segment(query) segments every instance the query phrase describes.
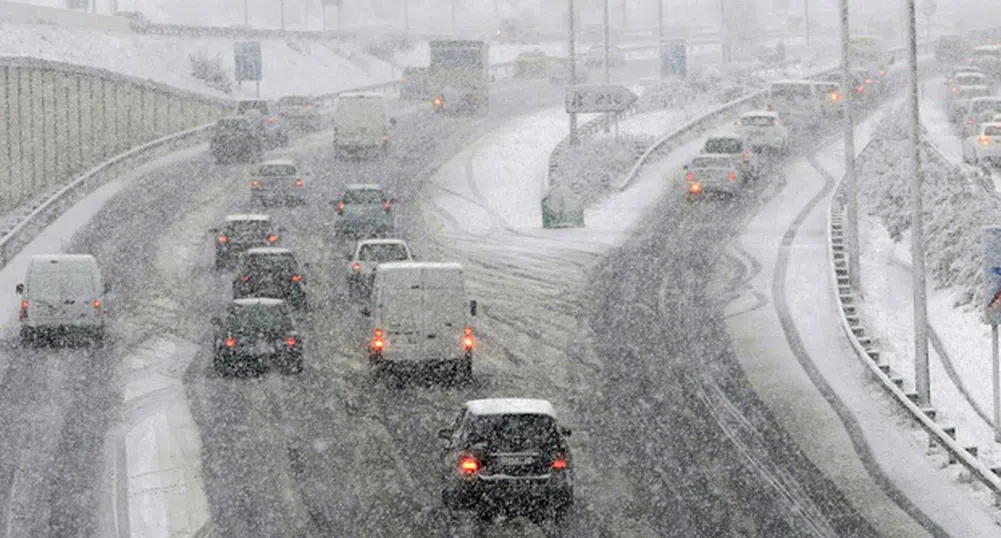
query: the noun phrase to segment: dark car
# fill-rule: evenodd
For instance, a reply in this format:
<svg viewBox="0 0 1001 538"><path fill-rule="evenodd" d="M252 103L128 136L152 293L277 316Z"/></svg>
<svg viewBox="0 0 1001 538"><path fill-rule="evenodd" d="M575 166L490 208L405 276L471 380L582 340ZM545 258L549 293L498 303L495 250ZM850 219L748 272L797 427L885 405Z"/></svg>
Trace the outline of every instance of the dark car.
<svg viewBox="0 0 1001 538"><path fill-rule="evenodd" d="M211 318L215 331L214 338L213 369L221 375L246 371L261 371L271 367L278 367L285 374L297 374L303 370L303 339L285 302L277 299L264 298L236 299L229 306L225 316Z"/></svg>
<svg viewBox="0 0 1001 538"><path fill-rule="evenodd" d="M211 230L215 237L215 266L218 270L232 266L241 254L249 249L259 247L276 246L280 240L280 231L271 220L270 216L261 214L239 214L227 216L222 225Z"/></svg>
<svg viewBox="0 0 1001 538"><path fill-rule="evenodd" d="M217 121L210 143L210 150L219 165L230 162L248 162L259 161L263 155L263 142L260 135L249 118L240 116L223 118Z"/></svg>
<svg viewBox="0 0 1001 538"><path fill-rule="evenodd" d="M253 297L263 297L281 299L285 301L293 308L306 311L308 305L305 287L306 281L303 271L294 255L289 249L267 247L249 249L240 256L232 287L233 299Z"/></svg>
<svg viewBox="0 0 1001 538"><path fill-rule="evenodd" d="M395 232L395 216L393 212L394 199L377 184L349 184L339 199L335 201L337 208L337 219L334 224L335 236L345 235L362 238L368 237L390 235Z"/></svg>
<svg viewBox="0 0 1001 538"><path fill-rule="evenodd" d="M277 103L263 99L245 99L239 101L237 105L237 115L243 116L249 119L253 127L258 133L266 147L271 148L287 145L289 141L286 125L279 114Z"/></svg>
<svg viewBox="0 0 1001 538"><path fill-rule="evenodd" d="M513 398L495 398L467 401L452 427L440 430L437 436L448 441L443 453L443 502L450 510L473 510L481 520L489 520L500 514L522 514L541 519L548 516L558 522L564 519L574 502L574 467L568 440L570 430L560 425L550 402L544 400Z"/></svg>

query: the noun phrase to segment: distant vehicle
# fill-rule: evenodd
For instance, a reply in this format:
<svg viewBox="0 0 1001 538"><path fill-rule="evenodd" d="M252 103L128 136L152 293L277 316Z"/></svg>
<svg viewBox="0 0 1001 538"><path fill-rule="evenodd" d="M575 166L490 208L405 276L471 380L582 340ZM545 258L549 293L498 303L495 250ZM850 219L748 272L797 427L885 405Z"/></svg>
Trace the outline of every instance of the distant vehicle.
<svg viewBox="0 0 1001 538"><path fill-rule="evenodd" d="M524 19L503 19L499 27L495 30L494 39L501 41L514 42L537 41L539 37L539 33L533 22L523 18Z"/></svg>
<svg viewBox="0 0 1001 538"><path fill-rule="evenodd" d="M39 342L55 342L64 338L74 341L89 341L98 346L103 345L105 334L105 295L111 291L110 284L105 283L96 260L93 256L81 254L32 255L24 284L17 284L15 291L21 296L19 307L20 336L22 345L29 346Z"/></svg>
<svg viewBox="0 0 1001 538"><path fill-rule="evenodd" d="M854 35L849 38L849 53L852 65L869 68L877 71L885 67L890 62L890 54L882 38L878 36Z"/></svg>
<svg viewBox="0 0 1001 538"><path fill-rule="evenodd" d="M339 199L334 202L337 207L337 218L334 224L335 236L369 237L383 235L392 235L396 232L395 217L393 206L396 201L377 184L348 184Z"/></svg>
<svg viewBox="0 0 1001 538"><path fill-rule="evenodd" d="M974 135L968 137L964 140L963 153L963 158L964 162L980 165L985 161L995 164L1001 159L1001 123L986 123L981 125L980 130Z"/></svg>
<svg viewBox="0 0 1001 538"><path fill-rule="evenodd" d="M457 263L410 262L382 262L376 266L369 305L361 310L370 320L369 362L375 375L396 374L400 368L436 369L446 368L448 377L454 381L471 379L475 338L472 320L476 315L477 302L467 300L463 267Z"/></svg>
<svg viewBox="0 0 1001 538"><path fill-rule="evenodd" d="M841 92L840 84L835 82L819 81L815 83L818 91L818 97L821 102L821 109L825 118L830 119L837 119L843 117L845 110L845 99Z"/></svg>
<svg viewBox="0 0 1001 538"><path fill-rule="evenodd" d="M990 89L986 86L959 86L950 103L949 112L949 119L954 122L959 120L961 115L965 112L971 100L978 97L987 97L991 95Z"/></svg>
<svg viewBox="0 0 1001 538"><path fill-rule="evenodd" d="M563 522L574 503L575 469L569 441L571 430L561 425L551 403L545 400L514 398L493 398L467 401L450 427L438 431L438 437L447 442L443 452L442 499L445 506L452 510L473 510L480 520L492 520L496 514L525 514L535 518L549 516L558 524Z"/></svg>
<svg viewBox="0 0 1001 538"><path fill-rule="evenodd" d="M542 50L537 48L531 51L519 53L515 60L514 77L519 78L540 78L545 76L556 62L556 58L547 56Z"/></svg>
<svg viewBox="0 0 1001 538"><path fill-rule="evenodd" d="M263 156L263 142L259 132L249 120L242 116L221 118L217 122L210 143L210 151L219 164L237 161L242 162L250 162L259 161Z"/></svg>
<svg viewBox="0 0 1001 538"><path fill-rule="evenodd" d="M962 87L977 86L989 86L989 79L981 72L959 72L950 77L951 83L951 90L953 94L958 93L958 89Z"/></svg>
<svg viewBox="0 0 1001 538"><path fill-rule="evenodd" d="M222 376L249 370L258 371L276 366L285 374L297 374L303 371L303 357L304 341L295 321L284 301L270 298L249 298L235 300L230 303L224 317L215 316L210 320L215 329L213 341L213 369Z"/></svg>
<svg viewBox="0 0 1001 538"><path fill-rule="evenodd" d="M758 180L764 173L764 164L758 154L744 140L741 134L716 135L708 137L703 146L702 153L710 155L726 155L733 161L733 166L737 171L739 182Z"/></svg>
<svg viewBox="0 0 1001 538"><path fill-rule="evenodd" d="M306 279L303 270L292 251L286 248L266 247L249 249L240 255L233 283L233 299L264 297L285 300L292 308L303 311L308 308L306 289Z"/></svg>
<svg viewBox="0 0 1001 538"><path fill-rule="evenodd" d="M381 263L401 261L414 261L407 243L401 239L370 239L357 242L353 255L349 255L349 264L347 272L347 279L349 287L349 294L354 297L361 296L367 296L370 292L375 269Z"/></svg>
<svg viewBox="0 0 1001 538"><path fill-rule="evenodd" d="M859 69L853 69L850 74L849 87L849 94L851 104L856 107L862 107L868 105L876 96L876 92L871 80L867 83L867 74L865 70ZM837 91L839 96L841 93L842 76L839 72L825 77L823 81L834 86L828 86L829 89ZM831 95L831 90L827 94L828 100L832 100Z"/></svg>
<svg viewBox="0 0 1001 538"><path fill-rule="evenodd" d="M489 70L489 44L484 41L434 40L429 43L430 52L429 87L434 111L477 114L485 113L489 107L489 87L492 80Z"/></svg>
<svg viewBox="0 0 1001 538"><path fill-rule="evenodd" d="M248 118L261 137L265 147L270 148L279 147L287 145L289 140L288 133L279 116L276 103L270 100L258 99L242 99L237 104L237 115L242 115Z"/></svg>
<svg viewBox="0 0 1001 538"><path fill-rule="evenodd" d="M980 131L980 124L990 121L995 115L1001 113L1001 97L997 96L991 96L987 97L976 97L969 100L967 106L963 109L960 119L960 124L964 137L972 136Z"/></svg>
<svg viewBox="0 0 1001 538"><path fill-rule="evenodd" d="M593 45L586 54L585 59L586 65L590 67L598 67L604 65L605 49L603 45ZM626 65L626 61L625 54L621 47L616 44L609 44L609 67L620 67Z"/></svg>
<svg viewBox="0 0 1001 538"><path fill-rule="evenodd" d="M307 203L305 176L293 161L286 159L278 159L263 162L252 175L250 179L251 195L251 201L253 205L266 206L274 204L288 204L303 205Z"/></svg>
<svg viewBox="0 0 1001 538"><path fill-rule="evenodd" d="M963 37L959 35L942 35L936 41L934 54L937 61L945 63L954 63L962 61L970 56L972 49Z"/></svg>
<svg viewBox="0 0 1001 538"><path fill-rule="evenodd" d="M961 74L968 73L975 73L985 76L984 81L986 77L982 71L976 66L965 64L960 64L952 67L949 73L946 77L946 85L951 88L956 84L955 77Z"/></svg>
<svg viewBox="0 0 1001 538"><path fill-rule="evenodd" d="M315 131L322 127L321 121L322 117L320 113L320 103L314 98L310 96L286 96L279 99L277 103L277 108L278 114L286 125L307 131Z"/></svg>
<svg viewBox="0 0 1001 538"><path fill-rule="evenodd" d="M278 246L280 239L279 230L268 215L260 214L235 214L225 217L223 224L210 230L215 235L215 269L221 269L232 266L240 255L250 248L272 246Z"/></svg>
<svg viewBox="0 0 1001 538"><path fill-rule="evenodd" d="M767 99L767 109L778 113L785 123L793 127L808 126L816 124L823 113L818 89L814 81L806 80L774 81L770 86Z"/></svg>
<svg viewBox="0 0 1001 538"><path fill-rule="evenodd" d="M770 46L765 46L761 48L758 54L758 59L765 63L780 63L786 61L786 49L784 43L780 42Z"/></svg>
<svg viewBox="0 0 1001 538"><path fill-rule="evenodd" d="M390 126L397 122L389 117L388 105L383 95L378 93L354 92L346 92L339 95L334 109L334 150L337 157L366 154L384 156L388 155L390 140L389 134Z"/></svg>
<svg viewBox="0 0 1001 538"><path fill-rule="evenodd" d="M777 114L772 111L752 111L743 114L737 124L740 135L753 149L765 149L779 152L785 154L788 150L788 131Z"/></svg>
<svg viewBox="0 0 1001 538"><path fill-rule="evenodd" d="M972 57L972 64L977 66L986 74L995 79L1001 78L1001 45L986 45L977 47L973 50Z"/></svg>
<svg viewBox="0 0 1001 538"><path fill-rule="evenodd" d="M400 94L400 99L411 101L418 101L430 98L428 87L428 67L409 66L404 68L401 79Z"/></svg>
<svg viewBox="0 0 1001 538"><path fill-rule="evenodd" d="M743 189L743 183L739 176L734 160L731 155L723 155L701 154L695 158L683 168L685 175L687 196L691 200L700 198L707 194L713 194L736 195Z"/></svg>

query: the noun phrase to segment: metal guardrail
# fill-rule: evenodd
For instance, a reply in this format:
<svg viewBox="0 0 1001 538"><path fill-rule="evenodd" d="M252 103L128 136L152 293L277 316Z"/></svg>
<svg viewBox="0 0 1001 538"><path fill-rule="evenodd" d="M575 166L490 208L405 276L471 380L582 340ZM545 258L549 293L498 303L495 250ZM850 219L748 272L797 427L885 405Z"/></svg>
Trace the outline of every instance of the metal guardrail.
<svg viewBox="0 0 1001 538"><path fill-rule="evenodd" d="M860 313L860 304L851 287L847 251L842 227L845 209L844 191L845 181L844 175L836 187L828 208L827 225L828 254L832 289L839 307L838 312L839 320L843 330L858 358L865 364L884 390L892 397L929 436L932 441L945 449L949 454L949 463L960 463L978 480L994 493L995 497L1001 497L1001 479L976 457L976 447L966 448L957 443L955 428L941 425L935 422L937 413L933 408L923 409L916 403L916 394L904 393L902 379L890 377L890 365L880 362L880 353L866 332ZM861 155L870 150L875 138L862 150Z"/></svg>

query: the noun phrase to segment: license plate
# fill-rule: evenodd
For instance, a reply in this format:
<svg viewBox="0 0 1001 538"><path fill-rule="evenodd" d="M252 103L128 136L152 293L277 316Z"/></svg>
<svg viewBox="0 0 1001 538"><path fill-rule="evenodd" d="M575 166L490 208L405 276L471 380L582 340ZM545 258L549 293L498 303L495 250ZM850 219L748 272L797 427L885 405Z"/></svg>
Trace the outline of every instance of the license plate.
<svg viewBox="0 0 1001 538"><path fill-rule="evenodd" d="M527 465L531 464L535 459L531 456L502 456L497 458L497 463L503 466L518 466Z"/></svg>

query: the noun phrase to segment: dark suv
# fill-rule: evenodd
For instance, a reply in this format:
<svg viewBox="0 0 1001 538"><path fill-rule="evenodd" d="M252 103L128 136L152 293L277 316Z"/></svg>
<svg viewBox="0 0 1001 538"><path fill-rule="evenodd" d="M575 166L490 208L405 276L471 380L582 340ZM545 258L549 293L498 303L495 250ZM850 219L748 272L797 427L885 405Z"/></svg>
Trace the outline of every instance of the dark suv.
<svg viewBox="0 0 1001 538"><path fill-rule="evenodd" d="M281 299L285 301L293 308L306 311L308 305L305 287L305 276L294 255L290 250L283 248L251 248L240 256L232 287L233 299L253 297L263 297Z"/></svg>
<svg viewBox="0 0 1001 538"><path fill-rule="evenodd" d="M395 216L393 212L394 199L377 184L348 184L344 192L339 199L334 202L337 206L337 219L334 224L335 236L345 235L359 238L385 236L395 233Z"/></svg>
<svg viewBox="0 0 1001 538"><path fill-rule="evenodd" d="M215 329L214 340L213 369L222 375L250 370L261 371L277 365L285 374L297 374L303 370L303 340L285 302L277 299L263 298L233 300L230 304L224 317L214 316L211 321Z"/></svg>
<svg viewBox="0 0 1001 538"><path fill-rule="evenodd" d="M215 269L222 269L232 266L240 254L252 248L271 246L276 246L280 240L280 229L276 228L268 215L258 214L240 214L227 216L220 227L212 228L211 232L215 235Z"/></svg>
<svg viewBox="0 0 1001 538"><path fill-rule="evenodd" d="M574 503L573 491L575 478L572 457L567 440L571 430L560 426L550 402L544 400L511 398L497 398L467 401L452 427L438 431L438 437L449 441L443 452L443 503L451 510L474 510L481 520L490 520L498 514L526 514L539 520L548 516L560 523Z"/></svg>
<svg viewBox="0 0 1001 538"><path fill-rule="evenodd" d="M217 121L213 135L210 141L210 150L219 165L230 162L257 162L263 157L263 141L258 131L250 119L241 116L222 118Z"/></svg>
<svg viewBox="0 0 1001 538"><path fill-rule="evenodd" d="M269 100L259 99L245 99L238 102L236 114L248 119L255 130L262 138L265 147L272 148L288 145L289 139L286 127L278 113L277 104Z"/></svg>

